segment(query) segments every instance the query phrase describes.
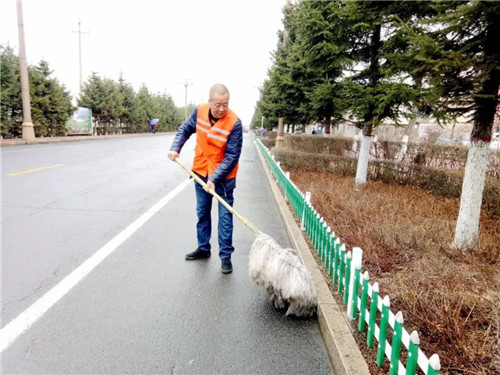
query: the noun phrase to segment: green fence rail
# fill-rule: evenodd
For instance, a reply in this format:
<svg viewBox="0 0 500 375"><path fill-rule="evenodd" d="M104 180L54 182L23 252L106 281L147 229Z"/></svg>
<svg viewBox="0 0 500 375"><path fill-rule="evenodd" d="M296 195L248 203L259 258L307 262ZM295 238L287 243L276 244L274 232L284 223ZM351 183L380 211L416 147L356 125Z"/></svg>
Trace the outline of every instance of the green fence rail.
<svg viewBox="0 0 500 375"><path fill-rule="evenodd" d="M376 340L377 346L376 364L381 367L388 361L390 375L401 374L415 375L418 370L427 375L440 374L440 362L439 357L436 353L429 358L420 350L418 333L414 330L410 335L403 327L404 322L402 312L395 315L391 312L389 295L379 299L379 287L377 281L371 286L368 272L361 273L362 250L356 247L349 251L312 205L310 201L310 193L303 194L291 180L288 173L284 172L269 150L256 138L255 143L269 166L276 181L293 210L301 222L301 227L307 234L323 266L331 277L336 290L342 297L343 302L347 305L347 314L349 319L358 321L357 327L360 332L366 332L366 344L368 348L373 348ZM391 336L391 343L386 339Z"/></svg>

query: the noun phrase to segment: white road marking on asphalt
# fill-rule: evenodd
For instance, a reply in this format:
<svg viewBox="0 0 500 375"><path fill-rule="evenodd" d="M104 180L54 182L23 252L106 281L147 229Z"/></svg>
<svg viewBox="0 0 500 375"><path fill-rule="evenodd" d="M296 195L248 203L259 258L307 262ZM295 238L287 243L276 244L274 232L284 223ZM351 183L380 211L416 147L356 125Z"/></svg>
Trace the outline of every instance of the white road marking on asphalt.
<svg viewBox="0 0 500 375"><path fill-rule="evenodd" d="M77 268L62 280L49 291L9 323L0 330L0 353L6 349L23 333L28 329L54 305L98 265L120 245L132 235L136 231L143 226L146 222L189 184L191 180L187 179L170 192L158 202L150 208L126 228L111 240Z"/></svg>

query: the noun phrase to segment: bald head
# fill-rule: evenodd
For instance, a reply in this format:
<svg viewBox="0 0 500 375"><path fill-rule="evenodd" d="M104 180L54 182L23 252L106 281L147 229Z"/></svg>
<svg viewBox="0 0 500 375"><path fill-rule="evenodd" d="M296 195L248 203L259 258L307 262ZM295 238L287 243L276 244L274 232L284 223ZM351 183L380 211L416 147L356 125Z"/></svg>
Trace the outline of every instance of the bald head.
<svg viewBox="0 0 500 375"><path fill-rule="evenodd" d="M222 84L215 84L210 88L209 95L209 104L212 116L217 119L219 119L223 117L227 114L228 110L229 100L229 92L226 86Z"/></svg>
<svg viewBox="0 0 500 375"><path fill-rule="evenodd" d="M210 100L213 99L215 93L216 94L219 96L223 96L227 94L228 99L229 97L229 92L226 86L222 84L218 83L216 84L214 84L210 89L209 94L209 98Z"/></svg>

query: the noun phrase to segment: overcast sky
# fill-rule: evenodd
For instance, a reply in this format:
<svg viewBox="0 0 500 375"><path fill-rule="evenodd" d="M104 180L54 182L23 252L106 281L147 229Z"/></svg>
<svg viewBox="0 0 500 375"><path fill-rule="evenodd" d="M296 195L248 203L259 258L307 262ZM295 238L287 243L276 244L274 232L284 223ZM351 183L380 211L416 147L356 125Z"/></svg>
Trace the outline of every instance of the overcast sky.
<svg viewBox="0 0 500 375"><path fill-rule="evenodd" d="M137 90L143 82L154 93L166 93L171 95L177 106L185 106L185 79L189 82L187 103L199 103L208 100L208 90L213 83L220 82L227 85L231 94L230 106L246 125L250 123L259 94L258 88L267 77L267 71L272 63L271 54L276 48L278 31L282 29L282 10L286 0L23 0L24 27L28 65L36 65L42 58L47 61L55 76L75 97L79 94L78 22L81 21L81 37L83 81L93 72L116 81L120 74ZM17 55L19 46L17 21L16 0L0 0L0 43L14 48Z"/></svg>

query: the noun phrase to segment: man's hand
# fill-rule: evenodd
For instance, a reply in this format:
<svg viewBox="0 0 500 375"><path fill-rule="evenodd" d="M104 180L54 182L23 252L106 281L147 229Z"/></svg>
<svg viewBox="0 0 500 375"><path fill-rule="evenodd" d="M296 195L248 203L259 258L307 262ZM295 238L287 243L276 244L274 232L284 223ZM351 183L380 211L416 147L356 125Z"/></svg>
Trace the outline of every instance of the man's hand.
<svg viewBox="0 0 500 375"><path fill-rule="evenodd" d="M209 192L210 189L212 191L215 192L215 186L213 182L211 181L207 181L207 187L203 189L205 189L205 191Z"/></svg>
<svg viewBox="0 0 500 375"><path fill-rule="evenodd" d="M175 161L176 158L179 157L179 153L175 151L169 151L168 154L168 158L173 161Z"/></svg>

